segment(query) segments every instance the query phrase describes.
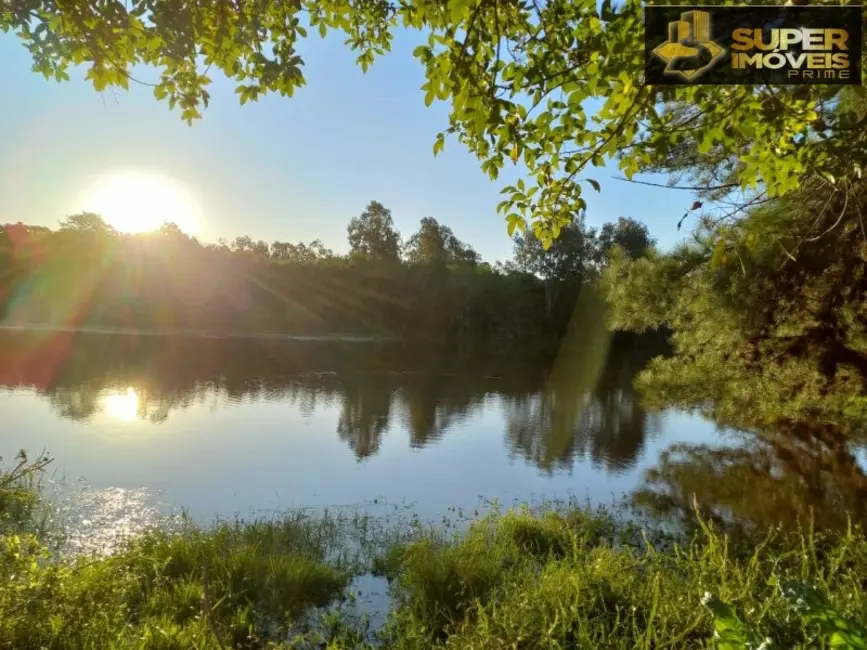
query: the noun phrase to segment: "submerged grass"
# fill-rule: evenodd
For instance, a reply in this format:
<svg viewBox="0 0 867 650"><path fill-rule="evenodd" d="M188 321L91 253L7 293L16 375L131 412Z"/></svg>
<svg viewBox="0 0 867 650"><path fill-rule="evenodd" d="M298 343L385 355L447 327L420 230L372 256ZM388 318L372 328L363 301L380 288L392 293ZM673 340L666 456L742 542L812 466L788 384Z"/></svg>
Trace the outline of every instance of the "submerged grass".
<svg viewBox="0 0 867 650"><path fill-rule="evenodd" d="M858 527L839 533L771 531L751 546L731 547L725 534L704 524L692 539L673 540L605 511L567 506L490 512L457 534L441 527L382 530L363 518L298 513L266 521L219 523L204 529L189 524L174 532L152 531L129 542L109 557L62 558L51 554L35 530L25 525L35 508L33 472L26 463L0 481L0 648L115 649L339 648L440 648L475 650L514 648L759 648L867 648L867 539ZM393 607L383 628L372 633L346 609L352 578L367 571L388 577Z"/></svg>

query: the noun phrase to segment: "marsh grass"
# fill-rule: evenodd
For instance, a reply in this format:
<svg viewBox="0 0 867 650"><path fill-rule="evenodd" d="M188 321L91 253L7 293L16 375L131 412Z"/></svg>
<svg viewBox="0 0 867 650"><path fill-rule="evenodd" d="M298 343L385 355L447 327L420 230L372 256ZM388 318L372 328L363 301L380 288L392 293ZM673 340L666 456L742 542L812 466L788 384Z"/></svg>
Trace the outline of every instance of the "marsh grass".
<svg viewBox="0 0 867 650"><path fill-rule="evenodd" d="M38 510L38 468L30 473L25 462L13 480L0 480L3 529L0 535L0 649L86 649L371 648L497 650L505 648L744 648L863 648L867 608L867 538L855 526L841 533L770 531L751 545L732 546L724 533L703 522L693 538L673 538L610 511L563 503L507 510L496 508L452 526L423 524L416 519L384 525L366 517L327 512L296 512L265 520L218 522L205 528L188 523L174 530L153 530L125 542L109 556L60 557L52 553L26 518ZM388 578L393 605L383 628L375 629L353 608L352 579L369 572Z"/></svg>
<svg viewBox="0 0 867 650"><path fill-rule="evenodd" d="M701 603L723 602L751 633L748 639L771 639L774 648L831 647L830 627L860 630L867 619L867 541L860 530L853 528L839 534L770 532L750 549L731 549L724 534L704 524L696 537L673 544L667 537L660 543L638 526L621 526L613 515L585 510L540 512L527 509L489 515L472 524L466 535L447 537L435 533L388 551L377 568L391 579L397 606L384 636L386 644L398 647L436 647L486 649L517 648L674 648L715 647L717 629L711 609ZM804 616L780 584L809 584L812 593L826 605L823 618Z"/></svg>

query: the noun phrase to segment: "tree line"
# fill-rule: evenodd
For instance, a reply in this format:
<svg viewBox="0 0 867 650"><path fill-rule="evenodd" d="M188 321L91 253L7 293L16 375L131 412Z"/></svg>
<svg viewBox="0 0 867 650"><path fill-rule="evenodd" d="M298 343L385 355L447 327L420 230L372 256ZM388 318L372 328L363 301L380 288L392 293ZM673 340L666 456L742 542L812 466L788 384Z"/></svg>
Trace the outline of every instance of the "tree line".
<svg viewBox="0 0 867 650"><path fill-rule="evenodd" d="M132 235L118 233L97 214L85 213L67 216L56 229L8 223L0 231L0 315L6 325L50 324L71 327L104 327L164 331L197 331L227 334L359 334L420 339L446 344L465 352L472 348L509 349L541 342L554 349L570 318L582 287L596 283L617 248L630 259L648 255L655 244L643 223L624 217L597 230L587 226L583 215L575 218L548 249L531 232L515 236L513 260L491 265L447 227L431 217L422 218L418 230L404 239L397 230L389 210L374 200L347 225L348 254L338 255L317 240L307 243L255 241L247 235L205 244L168 222L156 232Z"/></svg>

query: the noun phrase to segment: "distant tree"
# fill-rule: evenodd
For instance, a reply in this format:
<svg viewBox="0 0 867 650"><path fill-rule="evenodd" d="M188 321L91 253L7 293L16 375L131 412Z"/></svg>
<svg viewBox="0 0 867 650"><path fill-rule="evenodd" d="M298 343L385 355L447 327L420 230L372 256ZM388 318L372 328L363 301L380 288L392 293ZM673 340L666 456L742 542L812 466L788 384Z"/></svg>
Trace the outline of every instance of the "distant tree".
<svg viewBox="0 0 867 650"><path fill-rule="evenodd" d="M460 241L449 227L441 224L435 219L431 217L421 219L419 230L411 236L404 247L404 251L407 261L412 263L449 264L463 264L476 265L480 260L479 255L468 245Z"/></svg>
<svg viewBox="0 0 867 650"><path fill-rule="evenodd" d="M271 245L271 258L276 261L297 263L300 264L308 264L320 259L327 259L335 256L332 250L326 248L318 238L307 244L301 243L295 244L284 242L274 241Z"/></svg>
<svg viewBox="0 0 867 650"><path fill-rule="evenodd" d="M270 254L272 259L278 261L289 261L290 257L289 250L290 252L290 247L294 247L291 243L275 241L272 242L270 249Z"/></svg>
<svg viewBox="0 0 867 650"><path fill-rule="evenodd" d="M309 252L313 259L327 259L336 257L335 253L330 249L325 247L320 239L314 239L306 248L308 252Z"/></svg>
<svg viewBox="0 0 867 650"><path fill-rule="evenodd" d="M252 251L255 255L263 257L269 257L270 251L268 244L264 240L259 240L252 245Z"/></svg>
<svg viewBox="0 0 867 650"><path fill-rule="evenodd" d="M232 249L237 252L241 252L248 251L252 252L254 247L254 243L249 236L238 236L232 243Z"/></svg>
<svg viewBox="0 0 867 650"><path fill-rule="evenodd" d="M620 248L624 255L629 259L635 259L645 256L649 250L653 248L656 242L650 235L646 225L632 218L619 217L616 223L604 223L597 237L598 262L605 267L610 260L611 249L616 246Z"/></svg>
<svg viewBox="0 0 867 650"><path fill-rule="evenodd" d="M352 256L365 258L380 261L399 261L400 237L394 226L390 211L381 204L372 200L361 215L352 219L347 228L350 247Z"/></svg>
<svg viewBox="0 0 867 650"><path fill-rule="evenodd" d="M173 237L179 239L188 239L188 235L182 231L176 223L172 222L164 222L156 232L158 235L162 236Z"/></svg>
<svg viewBox="0 0 867 650"><path fill-rule="evenodd" d="M60 231L71 231L105 235L116 235L116 230L106 222L99 214L88 212L84 212L71 215L60 221Z"/></svg>
<svg viewBox="0 0 867 650"><path fill-rule="evenodd" d="M518 271L531 274L543 280L545 285L546 313L549 316L564 284L568 282L580 283L585 280L592 263L594 252L594 234L585 230L583 219L578 218L562 229L559 236L547 250L543 247L543 242L530 231L517 236L514 241L514 268Z"/></svg>
<svg viewBox="0 0 867 650"><path fill-rule="evenodd" d="M446 245L446 231L451 232L446 226L441 225L432 217L421 218L419 230L410 237L404 248L405 258L411 263L434 263L445 264L447 260Z"/></svg>

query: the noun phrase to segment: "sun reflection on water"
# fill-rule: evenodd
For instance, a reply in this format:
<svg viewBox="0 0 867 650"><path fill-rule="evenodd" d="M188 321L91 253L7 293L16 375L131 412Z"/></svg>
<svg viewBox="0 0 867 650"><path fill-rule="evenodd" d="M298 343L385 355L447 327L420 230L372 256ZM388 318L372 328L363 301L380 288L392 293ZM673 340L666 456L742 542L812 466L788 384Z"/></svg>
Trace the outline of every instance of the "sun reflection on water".
<svg viewBox="0 0 867 650"><path fill-rule="evenodd" d="M105 413L116 419L129 422L135 420L138 415L139 409L139 398L135 391L132 387L128 387L125 392L121 393L116 392L106 396L103 401L103 405Z"/></svg>
<svg viewBox="0 0 867 650"><path fill-rule="evenodd" d="M146 489L128 489L117 487L97 489L83 481L52 481L54 494L52 514L63 534L58 550L65 555L110 555L127 542L149 530L157 529L166 531L181 530L184 520L175 510L158 500L159 494Z"/></svg>

